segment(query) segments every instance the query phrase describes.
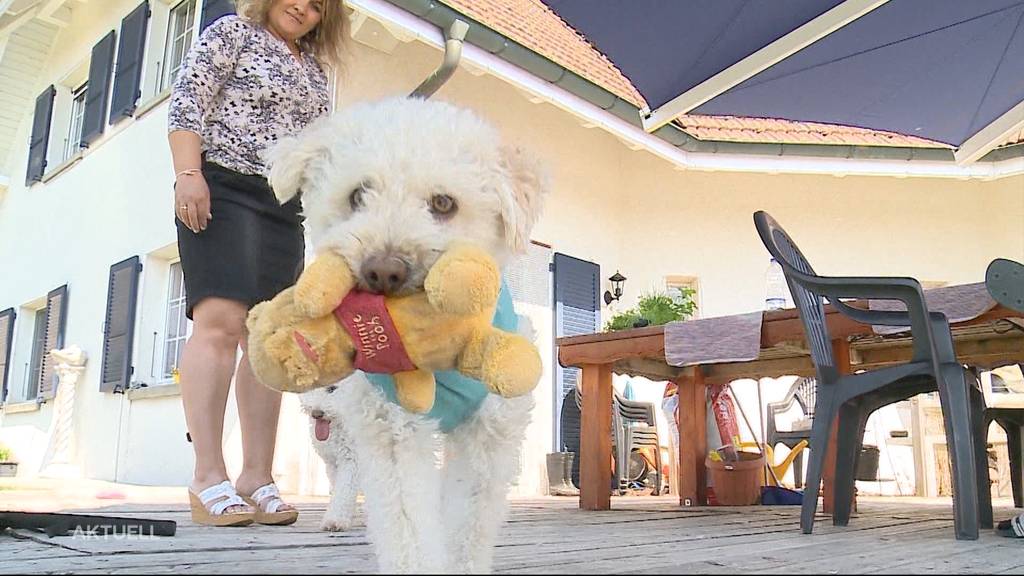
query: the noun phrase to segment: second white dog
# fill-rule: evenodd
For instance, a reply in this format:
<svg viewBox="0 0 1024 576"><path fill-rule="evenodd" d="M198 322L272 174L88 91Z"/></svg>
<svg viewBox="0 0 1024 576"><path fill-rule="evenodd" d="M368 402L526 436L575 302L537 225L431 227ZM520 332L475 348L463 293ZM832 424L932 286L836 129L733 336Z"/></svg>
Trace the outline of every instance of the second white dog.
<svg viewBox="0 0 1024 576"><path fill-rule="evenodd" d="M329 386L298 395L303 412L310 416L310 434L312 445L325 464L331 489L331 498L321 523L321 529L328 531L344 531L352 527L355 514L358 485L356 464L350 448L350 442L342 422L340 400L343 394L335 394L338 386Z"/></svg>

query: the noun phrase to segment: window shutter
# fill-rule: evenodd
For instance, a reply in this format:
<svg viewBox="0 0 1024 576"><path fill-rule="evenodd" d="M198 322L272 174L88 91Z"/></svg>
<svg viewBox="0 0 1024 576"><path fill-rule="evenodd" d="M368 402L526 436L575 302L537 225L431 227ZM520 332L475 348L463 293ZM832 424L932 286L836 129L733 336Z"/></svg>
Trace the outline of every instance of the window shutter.
<svg viewBox="0 0 1024 576"><path fill-rule="evenodd" d="M0 403L5 402L7 397L11 347L13 338L13 331L16 314L12 307L0 312Z"/></svg>
<svg viewBox="0 0 1024 576"><path fill-rule="evenodd" d="M205 0L203 7L201 18L201 24L200 31L204 30L215 21L223 16L235 13L234 3L230 0Z"/></svg>
<svg viewBox="0 0 1024 576"><path fill-rule="evenodd" d="M54 349L61 349L64 345L64 335L66 322L67 300L67 284L51 291L47 296L46 319L46 331L41 364L39 387L39 396L44 400L53 398L55 394L57 385L57 379L53 366L53 360L48 352Z"/></svg>
<svg viewBox="0 0 1024 576"><path fill-rule="evenodd" d="M600 329L600 267L595 263L579 259L559 253L554 253L555 337L560 337L594 333ZM557 370L555 419L562 411L562 404L569 392L574 390L580 375L579 368L558 366ZM563 445L568 438L562 438L559 430L559 445Z"/></svg>
<svg viewBox="0 0 1024 576"><path fill-rule="evenodd" d="M102 369L100 387L101 392L123 392L127 389L132 373L132 354L139 275L142 269L139 257L135 256L111 266L108 285L108 296L104 328Z"/></svg>
<svg viewBox="0 0 1024 576"><path fill-rule="evenodd" d="M54 98L56 93L55 87L51 84L42 94L37 97L34 112L27 172L26 179L26 186L30 186L34 183L40 181L45 171L47 152L52 116Z"/></svg>
<svg viewBox="0 0 1024 576"><path fill-rule="evenodd" d="M110 89L111 72L115 47L116 31L111 31L93 47L90 63L85 108L82 126L81 147L87 147L103 134L105 123L107 105Z"/></svg>
<svg viewBox="0 0 1024 576"><path fill-rule="evenodd" d="M131 116L141 95L140 86L147 27L147 23L150 13L148 2L144 2L122 20L113 90L109 123L113 124L120 120Z"/></svg>

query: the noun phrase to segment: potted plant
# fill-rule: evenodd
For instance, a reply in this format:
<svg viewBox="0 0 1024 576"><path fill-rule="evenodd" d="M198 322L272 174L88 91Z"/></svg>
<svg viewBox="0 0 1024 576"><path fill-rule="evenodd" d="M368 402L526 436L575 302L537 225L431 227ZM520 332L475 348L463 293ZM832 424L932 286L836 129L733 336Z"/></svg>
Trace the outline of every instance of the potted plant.
<svg viewBox="0 0 1024 576"><path fill-rule="evenodd" d="M693 315L697 307L693 300L694 290L687 288L678 288L678 296L674 297L666 293L655 292L642 294L635 307L616 314L609 319L605 326L605 331L612 331L628 329L652 325L661 325L669 322L688 319Z"/></svg>
<svg viewBox="0 0 1024 576"><path fill-rule="evenodd" d="M18 463L11 460L11 453L9 449L1 445L0 446L0 477L11 477L16 476Z"/></svg>

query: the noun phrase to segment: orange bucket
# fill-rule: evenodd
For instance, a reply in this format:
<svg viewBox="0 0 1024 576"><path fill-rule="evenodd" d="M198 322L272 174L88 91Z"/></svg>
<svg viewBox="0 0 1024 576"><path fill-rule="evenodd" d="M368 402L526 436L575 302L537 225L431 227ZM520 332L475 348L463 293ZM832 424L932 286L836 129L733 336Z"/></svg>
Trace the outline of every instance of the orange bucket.
<svg viewBox="0 0 1024 576"><path fill-rule="evenodd" d="M761 504L761 488L763 484L765 460L762 454L739 451L740 460L732 462L716 461L706 458L705 465L709 472L715 495L718 504L726 506L744 506Z"/></svg>

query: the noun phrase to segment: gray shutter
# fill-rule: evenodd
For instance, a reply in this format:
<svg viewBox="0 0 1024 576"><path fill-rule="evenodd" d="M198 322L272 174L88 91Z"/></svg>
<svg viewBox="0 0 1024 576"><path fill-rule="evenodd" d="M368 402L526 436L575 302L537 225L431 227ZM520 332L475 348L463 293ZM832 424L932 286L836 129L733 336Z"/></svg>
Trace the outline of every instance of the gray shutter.
<svg viewBox="0 0 1024 576"><path fill-rule="evenodd" d="M150 15L149 2L144 2L122 20L114 82L109 124L113 124L132 115L141 96L141 76L145 46L147 23Z"/></svg>
<svg viewBox="0 0 1024 576"><path fill-rule="evenodd" d="M41 180L46 168L46 161L52 116L54 98L56 93L55 87L51 84L42 94L37 96L33 120L26 180L26 186L30 186L34 183Z"/></svg>
<svg viewBox="0 0 1024 576"><path fill-rule="evenodd" d="M8 388L8 378L10 362L10 355L13 338L13 331L16 314L12 307L0 312L0 403L6 402Z"/></svg>
<svg viewBox="0 0 1024 576"><path fill-rule="evenodd" d="M111 71L113 63L116 35L116 31L111 31L93 47L90 63L84 115L82 124L81 147L87 147L103 134L108 100L110 89Z"/></svg>
<svg viewBox="0 0 1024 576"><path fill-rule="evenodd" d="M560 337L594 333L600 330L600 267L595 263L558 253L554 253L554 301L555 338ZM580 369L558 365L555 391L555 408L556 428L558 418L562 411L562 404L567 393L574 389L580 376ZM559 429L559 445L563 445L563 440Z"/></svg>
<svg viewBox="0 0 1024 576"><path fill-rule="evenodd" d="M54 362L49 353L52 349L61 349L64 345L64 335L66 322L67 300L67 284L51 291L47 296L46 319L46 332L42 354L39 387L39 396L44 400L53 398L56 392L57 382L57 377L53 367Z"/></svg>
<svg viewBox="0 0 1024 576"><path fill-rule="evenodd" d="M223 16L235 13L234 3L230 0L205 0L202 11L201 20L200 32L206 28L215 21Z"/></svg>
<svg viewBox="0 0 1024 576"><path fill-rule="evenodd" d="M108 297L105 316L100 391L105 392L124 392L128 387L132 373L132 353L139 277L142 267L138 255L111 266L108 284Z"/></svg>

